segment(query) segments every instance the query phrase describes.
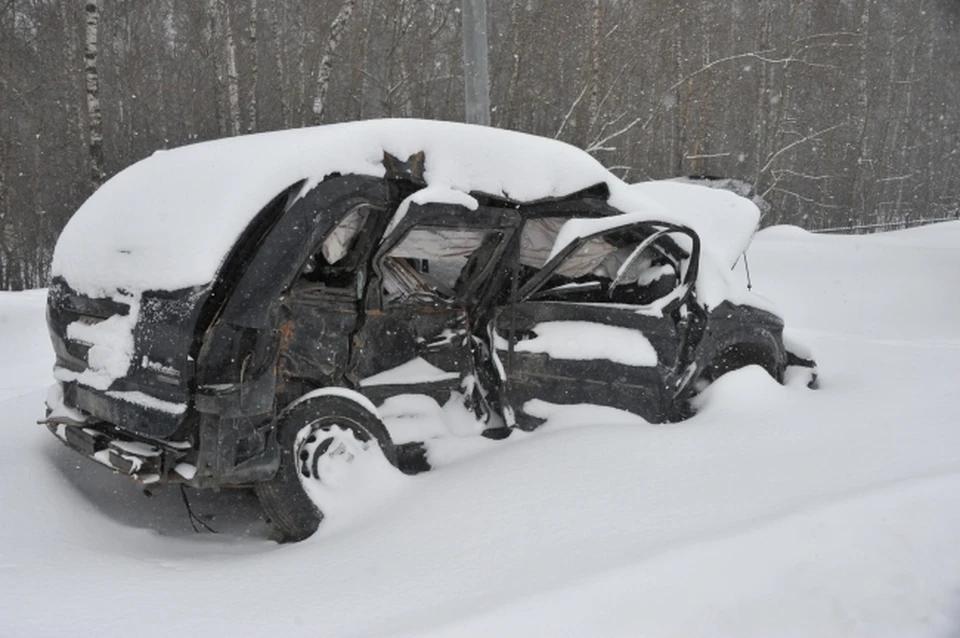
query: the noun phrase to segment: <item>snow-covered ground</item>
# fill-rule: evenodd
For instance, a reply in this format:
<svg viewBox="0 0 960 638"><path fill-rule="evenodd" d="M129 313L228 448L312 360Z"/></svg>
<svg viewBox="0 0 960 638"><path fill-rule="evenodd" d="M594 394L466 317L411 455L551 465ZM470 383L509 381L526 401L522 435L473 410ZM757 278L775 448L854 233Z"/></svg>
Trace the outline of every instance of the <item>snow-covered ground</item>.
<svg viewBox="0 0 960 638"><path fill-rule="evenodd" d="M482 446L429 474L392 480L360 507L347 507L328 530L301 544L280 546L269 541L255 501L249 494L189 493L193 509L219 534L193 533L179 490L169 489L147 498L133 483L71 453L34 421L41 416L52 359L45 332L42 292L0 294L0 634L13 636L110 635L156 636L197 635L671 636L960 636L960 222L868 237L813 236L789 227L761 232L749 253L754 288L778 303L797 336L816 350L823 388L809 392L797 378L780 387L757 368L729 374L706 391L699 415L683 424L652 426L588 410L565 410L533 436Z"/></svg>

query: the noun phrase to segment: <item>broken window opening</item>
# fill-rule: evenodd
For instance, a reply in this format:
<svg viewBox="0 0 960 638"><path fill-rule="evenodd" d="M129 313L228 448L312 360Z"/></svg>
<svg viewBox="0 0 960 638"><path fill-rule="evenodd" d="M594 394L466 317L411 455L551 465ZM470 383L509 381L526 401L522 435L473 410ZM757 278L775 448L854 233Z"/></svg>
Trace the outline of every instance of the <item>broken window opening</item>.
<svg viewBox="0 0 960 638"><path fill-rule="evenodd" d="M320 245L319 249L307 259L298 278L297 287L302 290L306 288L320 290L329 288L353 290L357 288L358 272L357 260L351 257L366 226L372 207L365 203L353 207L328 234Z"/></svg>
<svg viewBox="0 0 960 638"><path fill-rule="evenodd" d="M466 287L480 266L473 257L489 253L484 247L495 246L501 233L495 230L436 228L422 227L411 230L384 258L381 265L383 299L385 304L401 302L438 303L452 303L462 296Z"/></svg>
<svg viewBox="0 0 960 638"><path fill-rule="evenodd" d="M586 241L563 260L530 298L539 301L562 301L588 303L616 303L641 306L649 306L669 296L680 284L689 253L682 247L683 237L680 233L661 236L644 246L644 238L633 232L626 232L621 229Z"/></svg>

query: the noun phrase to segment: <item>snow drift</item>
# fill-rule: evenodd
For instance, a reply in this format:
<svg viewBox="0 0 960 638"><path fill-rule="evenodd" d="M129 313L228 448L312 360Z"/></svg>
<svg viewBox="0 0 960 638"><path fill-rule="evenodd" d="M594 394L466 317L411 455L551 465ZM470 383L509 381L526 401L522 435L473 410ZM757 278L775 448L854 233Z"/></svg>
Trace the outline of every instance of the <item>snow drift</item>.
<svg viewBox="0 0 960 638"><path fill-rule="evenodd" d="M40 417L52 358L43 321L43 294L0 293L0 462L3 523L0 533L0 616L9 635L55 636L90 630L151 636L215 634L487 636L491 635L956 636L960 631L960 438L956 385L960 369L960 222L868 237L823 237L784 227L761 231L750 253L755 286L783 307L800 335L817 348L823 387L814 393L794 381L781 387L758 369L744 369L720 380L704 395L700 413L685 423L652 427L610 412L564 408L541 430L511 443L450 436L436 457L448 460L437 471L402 481L358 507L341 510L337 526L302 544L282 547L269 542L254 500L241 493L188 493L193 510L219 534L193 532L179 491L171 489L147 498L130 482L78 457L32 421Z"/></svg>

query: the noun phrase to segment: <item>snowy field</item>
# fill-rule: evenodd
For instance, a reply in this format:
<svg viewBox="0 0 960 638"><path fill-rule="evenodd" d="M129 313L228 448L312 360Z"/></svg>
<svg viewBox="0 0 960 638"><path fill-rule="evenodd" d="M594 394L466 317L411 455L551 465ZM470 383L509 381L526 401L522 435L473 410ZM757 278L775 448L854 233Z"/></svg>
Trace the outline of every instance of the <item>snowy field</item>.
<svg viewBox="0 0 960 638"><path fill-rule="evenodd" d="M960 636L960 221L907 231L862 237L814 236L786 226L762 231L749 252L754 289L777 303L797 337L815 349L823 388L809 392L797 378L780 387L757 368L744 369L721 379L702 396L700 414L683 424L652 426L569 409L528 438L478 446L462 441L471 451L426 476L393 477L360 506L342 508L326 531L299 545L274 545L252 495L189 492L192 509L219 534L193 532L177 488L146 496L133 483L71 453L38 424L53 362L43 319L43 292L0 293L0 512L0 634L12 636L375 635L486 636Z"/></svg>

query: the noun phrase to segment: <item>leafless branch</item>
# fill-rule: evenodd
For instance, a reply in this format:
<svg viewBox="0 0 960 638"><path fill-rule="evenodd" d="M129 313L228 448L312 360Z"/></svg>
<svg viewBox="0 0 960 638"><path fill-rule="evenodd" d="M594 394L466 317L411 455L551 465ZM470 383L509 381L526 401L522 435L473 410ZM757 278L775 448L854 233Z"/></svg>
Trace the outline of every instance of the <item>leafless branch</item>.
<svg viewBox="0 0 960 638"><path fill-rule="evenodd" d="M776 159L784 153L801 144L816 139L825 134L841 127L847 124L847 122L842 122L802 137L781 148L772 154L758 173L761 175L767 171Z"/></svg>
<svg viewBox="0 0 960 638"><path fill-rule="evenodd" d="M595 140L585 149L588 153L592 153L600 151L606 151L615 150L615 147L611 147L605 146L608 142L628 132L636 126L644 117L638 117L625 126L611 134L599 140Z"/></svg>
<svg viewBox="0 0 960 638"><path fill-rule="evenodd" d="M572 104L564 117L553 139L559 139L560 135L561 135L573 112L585 95L590 86L588 82L584 87Z"/></svg>
<svg viewBox="0 0 960 638"><path fill-rule="evenodd" d="M823 208L832 209L846 208L844 206L833 204L829 204L804 196L792 191L778 187L772 190L775 192L779 192L796 198L801 201L815 205ZM767 195L765 191L764 196Z"/></svg>
<svg viewBox="0 0 960 638"><path fill-rule="evenodd" d="M826 180L837 177L834 175L813 175L807 174L790 169L779 169L771 171L777 181L782 175L788 175L814 181Z"/></svg>
<svg viewBox="0 0 960 638"><path fill-rule="evenodd" d="M610 84L610 87L600 101L597 109L602 109L604 105L612 93L615 88L619 86L622 76L632 63L632 61L623 65L613 80Z"/></svg>
<svg viewBox="0 0 960 638"><path fill-rule="evenodd" d="M705 154L689 155L685 155L684 159L688 160L705 159L727 157L731 156L731 153L727 152L723 153Z"/></svg>

